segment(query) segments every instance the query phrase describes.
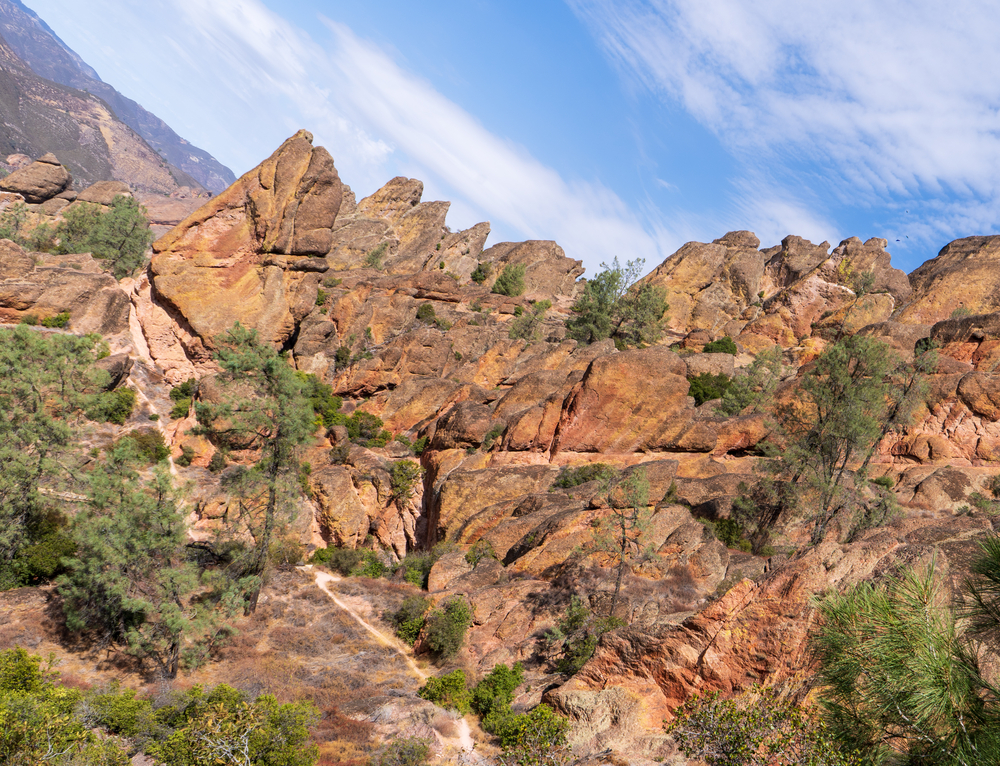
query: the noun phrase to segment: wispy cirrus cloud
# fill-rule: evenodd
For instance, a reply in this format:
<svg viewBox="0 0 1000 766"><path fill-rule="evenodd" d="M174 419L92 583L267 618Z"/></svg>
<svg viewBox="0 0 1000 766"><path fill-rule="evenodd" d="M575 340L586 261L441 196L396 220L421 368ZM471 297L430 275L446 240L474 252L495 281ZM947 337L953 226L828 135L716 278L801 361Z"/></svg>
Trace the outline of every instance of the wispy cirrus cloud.
<svg viewBox="0 0 1000 766"><path fill-rule="evenodd" d="M124 47L112 56L129 56L130 36L142 39L142 47L163 47L173 70L153 73L160 87L167 88L176 113L195 113L226 137L221 153L205 140L203 145L222 159L239 157L237 172L245 171L276 148L278 139L303 126L331 151L344 180L366 195L395 175L413 175L425 181L425 197L452 200L451 225L468 226L480 220L492 221L491 242L508 239L554 239L593 273L600 262L619 254L644 257L651 268L681 243L661 227L653 224L600 182L566 178L520 146L493 132L423 79L399 64L388 52L334 20L320 19L307 31L291 23L258 0L153 0L139 11L120 0L92 0L98 7L85 10L117 17ZM69 0L51 0L70 14L85 13ZM144 61L151 57L135 48L133 55ZM139 99L156 112L155 99Z"/></svg>
<svg viewBox="0 0 1000 766"><path fill-rule="evenodd" d="M781 196L795 198L794 185L811 172L817 189L830 205L869 206L910 198L926 217L923 228L940 236L970 224L994 227L990 215L1000 199L1000 48L991 42L1000 34L1000 16L990 4L967 1L947 5L934 0L872 2L849 0L833 3L778 0L566 0L613 61L640 86L684 108L717 135L753 175L764 167L780 179L780 166L790 170ZM981 213L966 215L970 205Z"/></svg>

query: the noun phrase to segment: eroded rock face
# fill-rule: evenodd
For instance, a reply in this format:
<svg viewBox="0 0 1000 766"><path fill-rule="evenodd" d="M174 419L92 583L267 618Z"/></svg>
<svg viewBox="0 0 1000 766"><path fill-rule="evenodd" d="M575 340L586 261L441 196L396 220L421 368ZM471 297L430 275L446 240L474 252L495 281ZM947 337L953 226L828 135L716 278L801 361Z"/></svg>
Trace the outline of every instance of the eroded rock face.
<svg viewBox="0 0 1000 766"><path fill-rule="evenodd" d="M9 240L0 240L0 320L15 323L28 315L42 319L62 313L70 313L69 329L80 334L96 332L106 335L116 335L129 329L129 298L111 275L107 274L89 254L67 255L30 254Z"/></svg>
<svg viewBox="0 0 1000 766"><path fill-rule="evenodd" d="M0 181L0 189L19 194L29 203L41 203L54 197L68 188L73 181L69 172L52 153L47 153L34 162L11 173Z"/></svg>
<svg viewBox="0 0 1000 766"><path fill-rule="evenodd" d="M932 324L949 318L957 309L974 315L996 312L1000 306L1000 236L973 236L954 241L945 246L935 258L925 263L909 275L914 294L900 315L899 322Z"/></svg>
<svg viewBox="0 0 1000 766"><path fill-rule="evenodd" d="M237 321L260 332L269 342L284 343L306 312L299 303L315 300L317 277L312 272L288 270L288 260L277 256L306 256L325 252L331 242L331 230L344 194L330 155L322 148L312 148L312 136L302 130L287 141L264 163L205 205L154 244L155 255L151 266L152 286L160 300L174 308L206 345Z"/></svg>

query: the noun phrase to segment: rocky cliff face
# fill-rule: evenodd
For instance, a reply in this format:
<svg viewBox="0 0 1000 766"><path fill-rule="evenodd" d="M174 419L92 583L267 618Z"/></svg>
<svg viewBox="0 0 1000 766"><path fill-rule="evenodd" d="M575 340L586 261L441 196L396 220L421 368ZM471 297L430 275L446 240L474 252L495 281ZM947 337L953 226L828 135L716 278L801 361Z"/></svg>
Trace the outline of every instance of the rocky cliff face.
<svg viewBox="0 0 1000 766"><path fill-rule="evenodd" d="M167 124L134 101L125 97L100 79L98 74L60 40L38 15L18 0L0 0L0 34L16 55L38 76L73 89L93 94L109 106L115 117L134 131L171 166L178 184L202 187L212 192L221 192L236 180L234 174L211 155L181 138ZM110 176L85 177L90 181L103 180ZM136 187L132 179L120 178Z"/></svg>
<svg viewBox="0 0 1000 766"><path fill-rule="evenodd" d="M340 426L319 437L309 452L312 491L296 533L309 545L360 546L368 539L398 557L446 539L459 547L436 563L429 581L434 599L464 593L476 610L466 661L482 671L497 662L526 661L534 674L529 702L545 698L575 719L577 740L590 748L617 747L652 758L670 754L658 723L695 691L738 691L756 683L795 685L808 675L812 595L934 558L956 588L980 537L994 527L993 518L972 507L1000 468L1000 313L969 282L992 284L994 238L961 239L909 277L892 267L885 240L846 240L833 249L792 236L767 249L750 232L732 232L712 243L688 243L645 278L669 293L668 337L658 346L619 352L609 340L584 347L566 338L563 324L580 289L582 268L553 242L503 243L486 248L487 222L457 233L446 227L447 202L423 202L420 182L399 177L360 202L339 177L332 158L303 131L156 242L148 274L119 286L98 284L83 260L77 274L10 248L0 250L0 291L9 296L30 294L29 283L61 295L72 276L94 295L114 296L91 322L97 299L78 304L34 297L73 314L72 327L120 333L118 344L174 384L195 375L211 397L213 337L239 320L285 350L298 369L316 374L344 398L344 411L377 414L394 437L384 448L354 445ZM872 469L891 478L903 517L847 543L850 513L838 514L823 545L807 547L809 531L800 519L784 522L776 554L764 557L726 548L702 522L726 518L741 481L754 482L755 449L770 436L770 425L761 415L725 417L688 396L689 378L704 372L736 375L760 350L779 346L786 369L778 396L789 396L806 365L840 334L856 332L881 337L904 358L927 340L938 343L941 356L911 425L881 442ZM640 546L649 552L627 578L616 612L630 626L605 635L591 661L568 683L547 664L543 632L554 625L575 594L600 614L611 608L610 559L591 544L608 510L596 482L563 482L564 470L594 463L645 471L653 514ZM148 407L159 415L176 454L185 446L196 456L180 475L195 482L192 535L207 535L229 502L207 467L214 448L190 430L194 419L169 420L165 384L147 385ZM425 478L412 497L402 500L391 491L390 466L404 457L421 461ZM524 265L526 291L514 298L491 293L492 282L506 264ZM510 337L514 320L543 298L553 303L533 338ZM726 334L735 339L738 354L701 353L705 344ZM497 556L471 564L463 553L476 543L488 543ZM428 447L415 459L408 445L420 438ZM949 318L960 306L979 313Z"/></svg>

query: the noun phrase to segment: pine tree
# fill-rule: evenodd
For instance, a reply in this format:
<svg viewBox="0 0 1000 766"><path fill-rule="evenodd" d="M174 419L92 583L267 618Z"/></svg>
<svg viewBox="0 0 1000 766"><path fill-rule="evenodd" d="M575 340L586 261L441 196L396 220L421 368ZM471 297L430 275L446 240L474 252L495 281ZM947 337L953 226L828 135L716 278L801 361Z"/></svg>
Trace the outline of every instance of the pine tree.
<svg viewBox="0 0 1000 766"><path fill-rule="evenodd" d="M22 325L10 330L0 330L0 588L16 585L16 578L11 569L13 560L31 540L31 529L44 519L46 508L44 490L56 490L69 476L62 458L75 450L73 420L79 416L88 399L87 392L97 390L107 379L107 373L93 368L99 336L46 335Z"/></svg>
<svg viewBox="0 0 1000 766"><path fill-rule="evenodd" d="M117 645L141 660L151 660L164 678L176 677L185 647L195 654L220 633L211 599L192 599L202 585L199 569L185 555L185 531L183 518L176 505L169 473L159 468L146 480L136 470L142 461L132 440L122 439L90 476L88 507L76 518L72 532L78 549L59 585L70 630L93 630L104 645Z"/></svg>
<svg viewBox="0 0 1000 766"><path fill-rule="evenodd" d="M248 451L258 457L251 467L238 466L225 477L225 487L239 499L238 529L231 530L237 538L248 534L253 542L251 549L231 565L231 575L245 593L247 614L255 610L267 565L269 549L281 524L293 513L301 492L298 450L313 434L316 428L315 416L305 392L302 378L296 374L286 358L260 340L255 330L248 330L238 323L217 340L217 360L222 370L218 379L222 393L219 403L198 403L196 410L199 421L219 446Z"/></svg>

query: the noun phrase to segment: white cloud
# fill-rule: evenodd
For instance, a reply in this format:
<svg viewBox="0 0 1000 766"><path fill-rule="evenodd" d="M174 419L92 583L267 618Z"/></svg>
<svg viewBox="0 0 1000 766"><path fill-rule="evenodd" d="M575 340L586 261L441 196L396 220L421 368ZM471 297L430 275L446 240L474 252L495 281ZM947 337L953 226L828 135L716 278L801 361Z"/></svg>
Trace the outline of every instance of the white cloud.
<svg viewBox="0 0 1000 766"><path fill-rule="evenodd" d="M518 146L489 132L471 115L436 91L430 84L399 67L381 48L359 38L345 25L326 20L334 45L322 46L253 0L221 0L208 9L196 0L174 0L207 43L213 41L225 51L232 76L280 91L315 128L317 141L335 139L330 147L348 183L353 181L343 166L362 165L368 178L374 169L384 170L391 151L394 164L415 167L427 186L427 196L439 191L453 199L464 226L484 217L492 219L494 230L521 238L556 239L571 257L583 259L591 273L598 263L619 253L639 255L654 265L669 253L660 251L657 239L645 231L641 222L613 192L598 184L566 180ZM350 159L343 163L345 143L350 149Z"/></svg>
<svg viewBox="0 0 1000 766"><path fill-rule="evenodd" d="M490 132L473 116L435 90L432 85L398 65L386 51L331 20L305 31L268 9L260 0L154 0L140 12L117 0L93 0L109 17L117 15L123 28L147 30L128 38L142 39L144 48L160 47L160 60L171 64L142 76L157 78L176 113L207 123L226 136L224 151L242 162L236 173L247 171L278 145L261 146L261 137L275 142L304 126L332 152L343 179L365 195L398 174L409 173L425 181L425 197L453 200L452 226L467 226L485 218L492 221L495 243L500 237L554 239L574 258L582 259L591 274L600 262L616 255L645 257L650 268L671 252L665 246L679 244L629 208L617 195L600 183L565 178L515 144ZM72 0L51 0L71 14L83 13ZM127 53L144 62L158 55L134 47ZM158 105L139 99L155 112Z"/></svg>
<svg viewBox="0 0 1000 766"><path fill-rule="evenodd" d="M1000 144L996 119L1000 110L1000 45L1000 14L987 2L942 3L938 0L840 0L836 3L806 0L566 0L615 62L647 89L681 105L716 134L751 170L792 162L811 163L827 176L830 197L852 205L875 205L897 196L969 197L991 207L1000 196ZM952 229L962 219L955 217L930 223L934 230ZM959 216L959 211L943 206L941 216Z"/></svg>

